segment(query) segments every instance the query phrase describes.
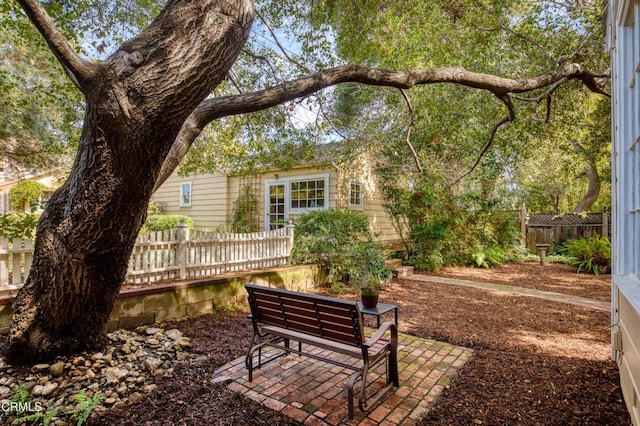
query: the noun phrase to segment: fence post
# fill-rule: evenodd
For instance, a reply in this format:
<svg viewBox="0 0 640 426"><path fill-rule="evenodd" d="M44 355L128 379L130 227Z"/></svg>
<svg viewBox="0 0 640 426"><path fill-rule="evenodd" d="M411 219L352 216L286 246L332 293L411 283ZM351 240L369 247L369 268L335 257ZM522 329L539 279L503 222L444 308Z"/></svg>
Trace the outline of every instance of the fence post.
<svg viewBox="0 0 640 426"><path fill-rule="evenodd" d="M9 239L4 237L0 238L0 287L6 285L10 285L9 278Z"/></svg>
<svg viewBox="0 0 640 426"><path fill-rule="evenodd" d="M289 241L287 247L287 252L288 250L287 256L290 258L292 254L292 251L294 243L294 233L295 225L294 225L292 220L289 220L287 225L286 226L287 232L286 230L288 237L289 235Z"/></svg>
<svg viewBox="0 0 640 426"><path fill-rule="evenodd" d="M527 213L525 204L522 204L519 216L520 222L520 224L521 238L525 245L527 244L527 228L526 219Z"/></svg>
<svg viewBox="0 0 640 426"><path fill-rule="evenodd" d="M181 218L177 227L178 246L176 255L177 259L176 259L180 268L179 272L181 280L182 279L186 278L187 274L186 272L187 268L187 249L188 233L188 229L183 219Z"/></svg>

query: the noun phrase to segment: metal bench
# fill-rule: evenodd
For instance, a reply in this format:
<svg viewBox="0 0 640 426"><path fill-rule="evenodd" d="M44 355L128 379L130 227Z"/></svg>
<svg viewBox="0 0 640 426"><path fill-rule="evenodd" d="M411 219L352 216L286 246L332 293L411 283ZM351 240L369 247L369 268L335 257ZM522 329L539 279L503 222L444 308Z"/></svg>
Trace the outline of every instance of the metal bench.
<svg viewBox="0 0 640 426"><path fill-rule="evenodd" d="M347 368L355 371L348 380L348 419L353 419L353 409L354 386L360 380L359 407L364 413L393 387L399 387L397 363L397 330L395 324L385 321L371 337L365 338L360 311L356 302L334 298L260 286L246 283L254 333L245 360L249 374L249 382L253 381L253 371L273 360L292 353L307 356ZM370 398L366 398L367 375L370 370L381 362L386 362L386 385ZM333 359L320 356L302 349L303 344L325 349L354 358L357 361L350 364ZM262 349L268 346L280 349L263 360ZM289 344L291 340L299 342L296 349ZM257 350L257 366L253 361Z"/></svg>

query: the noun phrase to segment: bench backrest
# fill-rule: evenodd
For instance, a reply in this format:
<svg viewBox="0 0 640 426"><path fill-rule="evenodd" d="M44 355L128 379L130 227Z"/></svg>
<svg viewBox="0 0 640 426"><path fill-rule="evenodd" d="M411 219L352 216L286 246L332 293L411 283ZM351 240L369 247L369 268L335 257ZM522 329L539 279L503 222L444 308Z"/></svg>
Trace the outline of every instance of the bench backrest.
<svg viewBox="0 0 640 426"><path fill-rule="evenodd" d="M245 287L248 293L248 298L253 320L265 324L278 326L354 346L361 347L364 341L364 333L359 309L356 302L335 298L260 286L246 283Z"/></svg>

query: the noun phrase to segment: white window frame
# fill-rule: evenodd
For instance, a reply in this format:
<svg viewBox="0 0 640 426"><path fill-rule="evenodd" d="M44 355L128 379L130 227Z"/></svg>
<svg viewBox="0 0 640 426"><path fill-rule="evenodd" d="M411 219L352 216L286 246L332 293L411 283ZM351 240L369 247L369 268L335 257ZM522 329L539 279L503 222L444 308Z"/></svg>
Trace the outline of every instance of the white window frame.
<svg viewBox="0 0 640 426"><path fill-rule="evenodd" d="M323 173L319 174L301 175L283 177L276 179L270 179L265 181L265 213L268 213L269 209L269 202L268 189L270 184L283 184L285 187L285 218L289 218L290 215L296 215L303 214L310 211L326 209L329 208L329 181L329 173ZM324 180L324 206L320 207L293 208L292 206L291 187L293 182L309 181L312 180ZM266 219L264 223L269 223Z"/></svg>
<svg viewBox="0 0 640 426"><path fill-rule="evenodd" d="M180 207L191 207L192 203L193 194L192 189L193 189L192 182L193 181L186 181L180 183L179 206ZM188 188L188 201L185 201L185 188Z"/></svg>
<svg viewBox="0 0 640 426"><path fill-rule="evenodd" d="M286 196L288 197L286 206L288 207L290 214L302 214L310 211L319 210L328 208L329 196L329 174L323 174L321 175L294 176L287 179L286 192ZM323 206L305 207L293 207L292 204L294 200L292 198L292 184L298 182L303 182L306 181L324 181L324 189Z"/></svg>
<svg viewBox="0 0 640 426"><path fill-rule="evenodd" d="M361 180L351 179L348 183L347 193L348 203L348 209L356 211L364 211L364 184ZM354 185L358 185L358 195L359 203L352 203L352 198L353 200L352 194Z"/></svg>

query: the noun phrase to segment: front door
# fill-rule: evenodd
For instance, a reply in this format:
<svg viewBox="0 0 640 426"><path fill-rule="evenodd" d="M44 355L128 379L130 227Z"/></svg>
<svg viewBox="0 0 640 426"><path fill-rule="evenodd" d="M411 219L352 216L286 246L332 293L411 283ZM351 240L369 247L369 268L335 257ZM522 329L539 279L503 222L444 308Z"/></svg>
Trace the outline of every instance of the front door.
<svg viewBox="0 0 640 426"><path fill-rule="evenodd" d="M286 211L285 196L285 183L269 183L267 186L267 206L266 226L267 230L271 230L283 227L285 226L288 218Z"/></svg>

